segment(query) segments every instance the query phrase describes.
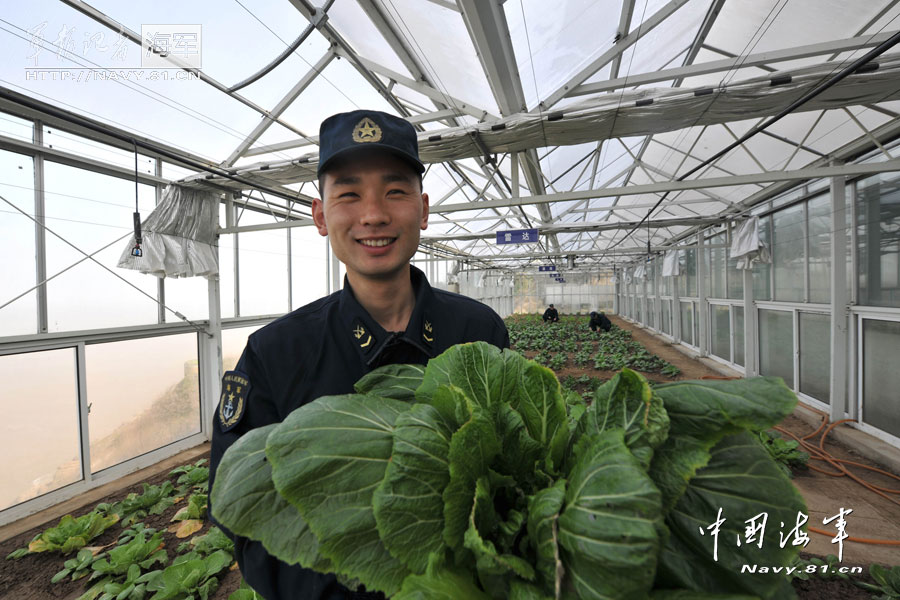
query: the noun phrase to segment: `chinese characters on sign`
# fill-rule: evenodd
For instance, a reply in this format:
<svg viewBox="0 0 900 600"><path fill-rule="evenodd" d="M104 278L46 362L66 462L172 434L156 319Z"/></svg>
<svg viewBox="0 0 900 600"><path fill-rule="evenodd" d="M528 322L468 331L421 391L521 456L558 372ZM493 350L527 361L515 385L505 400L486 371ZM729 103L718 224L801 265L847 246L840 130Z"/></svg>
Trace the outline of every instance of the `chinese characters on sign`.
<svg viewBox="0 0 900 600"><path fill-rule="evenodd" d="M736 546L739 547L743 544L755 544L758 548L763 549L763 539L768 518L768 514L764 512L744 521L745 526L743 536L739 533L736 537ZM797 519L792 529L786 535L782 532L786 523L780 522L781 529L779 532L779 547L783 549L790 539L793 546L806 546L810 540L807 533L801 530L808 520L808 515L798 511ZM843 540L848 538L846 531L846 516L854 511L841 507L838 514L822 520L825 525L833 522L837 532L831 543L838 544L838 561L842 561ZM722 514L723 509L719 508L715 521L705 528L698 527L701 536L710 535L713 539L713 555L714 561L718 562L718 537L722 526L727 520Z"/></svg>
<svg viewBox="0 0 900 600"><path fill-rule="evenodd" d="M503 244L538 243L538 229L525 229L523 230L518 230L498 231L496 234L496 244Z"/></svg>

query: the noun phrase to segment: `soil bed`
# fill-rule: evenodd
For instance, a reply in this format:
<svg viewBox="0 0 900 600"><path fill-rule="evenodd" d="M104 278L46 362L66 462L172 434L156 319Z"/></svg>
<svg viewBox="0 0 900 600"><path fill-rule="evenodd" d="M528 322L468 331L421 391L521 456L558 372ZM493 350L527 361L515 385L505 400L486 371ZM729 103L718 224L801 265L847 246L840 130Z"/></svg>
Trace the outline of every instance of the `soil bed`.
<svg viewBox="0 0 900 600"><path fill-rule="evenodd" d="M87 577L74 581L67 577L57 583L51 583L51 578L62 569L64 561L74 557L75 553L65 556L52 552L30 554L18 560L5 560L6 556L14 550L25 547L39 533L58 524L58 518L0 543L0 598L20 600L40 600L53 599L74 600L88 590ZM202 530L185 539L180 539L166 529L173 524L170 519L188 502L185 498L159 515L151 515L141 520L145 525L163 533L163 537L170 564L178 554L176 547L193 537L205 534L212 524L206 518ZM218 574L219 586L209 600L226 600L230 594L240 586L241 576L235 562L232 569ZM100 500L86 505L71 513L76 517L89 513L98 503L119 501L132 492L142 493L143 489L141 483L123 489ZM90 542L88 546L102 546L115 543L123 529L117 522ZM175 480L166 472L145 480L148 484L157 485L168 479ZM195 459L184 464L192 464Z"/></svg>

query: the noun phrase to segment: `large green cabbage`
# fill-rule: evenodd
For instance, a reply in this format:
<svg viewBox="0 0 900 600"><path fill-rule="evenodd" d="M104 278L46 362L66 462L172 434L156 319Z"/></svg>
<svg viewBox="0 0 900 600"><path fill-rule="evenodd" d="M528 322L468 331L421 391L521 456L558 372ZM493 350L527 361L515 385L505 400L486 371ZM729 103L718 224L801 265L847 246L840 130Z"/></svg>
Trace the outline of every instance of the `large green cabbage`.
<svg viewBox="0 0 900 600"><path fill-rule="evenodd" d="M211 496L215 519L236 533L257 540L281 560L341 576L398 599L577 599L793 597L792 589L784 575L740 574L741 564L788 565L798 548L779 546L777 523L793 523L805 507L800 495L747 430L769 427L791 412L797 398L779 379L679 382L652 388L642 376L627 369L599 388L589 409L567 405L554 373L516 353L479 342L454 346L422 367L396 364L370 373L356 384L357 394L323 397L294 411L281 423L246 434L224 454ZM762 513L769 517L762 544L735 542L746 533L744 521ZM715 561L710 527L722 508L723 517Z"/></svg>

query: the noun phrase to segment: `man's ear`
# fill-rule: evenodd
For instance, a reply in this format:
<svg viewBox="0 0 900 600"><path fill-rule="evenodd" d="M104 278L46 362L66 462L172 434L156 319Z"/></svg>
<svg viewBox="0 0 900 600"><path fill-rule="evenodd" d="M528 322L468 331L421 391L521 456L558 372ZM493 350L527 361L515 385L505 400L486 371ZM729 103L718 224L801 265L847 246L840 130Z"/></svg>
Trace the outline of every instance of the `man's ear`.
<svg viewBox="0 0 900 600"><path fill-rule="evenodd" d="M422 193L423 208L423 212L422 221L420 226L422 230L426 230L428 225L429 211L429 198L427 193Z"/></svg>
<svg viewBox="0 0 900 600"><path fill-rule="evenodd" d="M314 197L311 209L314 222L318 231L321 236L328 236L327 228L324 216L324 204L322 200Z"/></svg>

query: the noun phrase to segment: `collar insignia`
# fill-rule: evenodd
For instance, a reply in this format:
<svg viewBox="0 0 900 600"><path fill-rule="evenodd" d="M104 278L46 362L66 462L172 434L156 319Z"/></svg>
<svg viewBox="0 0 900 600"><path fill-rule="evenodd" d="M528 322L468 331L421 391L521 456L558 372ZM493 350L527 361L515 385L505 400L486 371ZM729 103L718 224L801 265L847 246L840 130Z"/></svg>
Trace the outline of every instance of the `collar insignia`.
<svg viewBox="0 0 900 600"><path fill-rule="evenodd" d="M382 138L382 129L374 122L370 118L366 117L361 120L355 127L352 133L352 140L357 143L376 142L380 141Z"/></svg>
<svg viewBox="0 0 900 600"><path fill-rule="evenodd" d="M356 326L351 331L357 342L360 348L367 351L371 349L375 340L373 336L369 333L359 320L358 318L354 324Z"/></svg>
<svg viewBox="0 0 900 600"><path fill-rule="evenodd" d="M424 340L429 343L433 342L433 328L431 322L426 319L423 322L423 326L424 330L422 335Z"/></svg>
<svg viewBox="0 0 900 600"><path fill-rule="evenodd" d="M251 386L249 380L244 374L237 371L229 371L224 374L222 382L222 390L218 410L218 419L222 432L226 432L232 429L240 422L246 411L247 399Z"/></svg>

